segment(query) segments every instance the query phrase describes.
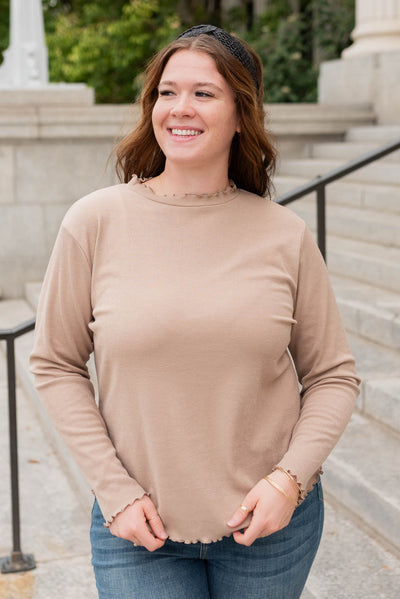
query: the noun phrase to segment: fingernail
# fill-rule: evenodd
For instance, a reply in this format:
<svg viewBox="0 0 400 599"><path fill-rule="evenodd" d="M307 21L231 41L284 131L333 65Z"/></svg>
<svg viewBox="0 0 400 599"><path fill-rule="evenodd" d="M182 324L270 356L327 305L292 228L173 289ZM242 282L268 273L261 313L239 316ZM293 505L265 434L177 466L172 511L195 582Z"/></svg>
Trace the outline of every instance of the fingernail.
<svg viewBox="0 0 400 599"><path fill-rule="evenodd" d="M236 520L235 518L231 518L227 523L228 526L235 526L236 524Z"/></svg>
<svg viewBox="0 0 400 599"><path fill-rule="evenodd" d="M168 537L168 536L165 531L160 531L160 533L158 533L159 538L163 539L167 539Z"/></svg>

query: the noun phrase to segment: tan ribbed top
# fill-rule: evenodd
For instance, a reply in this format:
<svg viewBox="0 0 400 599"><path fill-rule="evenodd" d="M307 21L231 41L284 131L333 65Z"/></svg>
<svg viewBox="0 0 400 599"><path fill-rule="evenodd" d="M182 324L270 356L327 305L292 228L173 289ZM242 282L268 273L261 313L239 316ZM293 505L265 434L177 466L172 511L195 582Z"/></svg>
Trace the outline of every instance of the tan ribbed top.
<svg viewBox="0 0 400 599"><path fill-rule="evenodd" d="M171 540L208 543L233 533L226 522L252 486L278 463L295 474L305 490L310 490L320 468L346 426L358 392L358 380L322 258L303 221L288 209L232 186L222 192L210 195L158 196L134 176L131 182L96 191L73 204L64 218L42 288L31 365L42 400L93 489L107 522L126 506L147 492L157 506ZM100 401L97 408L86 364L94 347ZM303 388L301 396L290 353Z"/></svg>

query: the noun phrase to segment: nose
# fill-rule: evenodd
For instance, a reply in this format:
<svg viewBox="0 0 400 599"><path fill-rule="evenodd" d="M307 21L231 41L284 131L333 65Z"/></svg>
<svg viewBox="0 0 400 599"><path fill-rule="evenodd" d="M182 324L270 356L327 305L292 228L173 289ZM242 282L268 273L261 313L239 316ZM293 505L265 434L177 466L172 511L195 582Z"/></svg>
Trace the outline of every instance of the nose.
<svg viewBox="0 0 400 599"><path fill-rule="evenodd" d="M194 116L195 112L189 94L183 93L177 96L173 105L171 108L171 115L179 118L183 116L190 117Z"/></svg>

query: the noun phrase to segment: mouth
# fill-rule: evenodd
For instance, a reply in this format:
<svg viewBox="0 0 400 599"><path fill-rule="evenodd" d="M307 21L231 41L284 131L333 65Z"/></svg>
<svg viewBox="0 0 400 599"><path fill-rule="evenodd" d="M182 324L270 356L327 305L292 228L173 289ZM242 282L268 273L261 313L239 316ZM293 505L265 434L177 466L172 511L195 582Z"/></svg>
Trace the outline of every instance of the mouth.
<svg viewBox="0 0 400 599"><path fill-rule="evenodd" d="M173 136L175 137L179 137L181 139L186 139L196 137L202 134L203 132L204 131L198 129L188 128L177 127L175 128L168 128L168 132Z"/></svg>

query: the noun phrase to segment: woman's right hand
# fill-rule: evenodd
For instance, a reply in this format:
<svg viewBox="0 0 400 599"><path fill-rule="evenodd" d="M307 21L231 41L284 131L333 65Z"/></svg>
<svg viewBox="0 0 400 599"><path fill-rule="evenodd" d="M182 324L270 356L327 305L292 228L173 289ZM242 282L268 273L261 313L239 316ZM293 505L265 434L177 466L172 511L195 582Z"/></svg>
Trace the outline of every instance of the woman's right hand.
<svg viewBox="0 0 400 599"><path fill-rule="evenodd" d="M151 552L163 546L168 536L165 531L162 521L152 501L149 496L145 495L140 499L135 500L133 504L128 506L121 512L115 516L109 528L110 532L115 536L128 540L137 545L143 546Z"/></svg>

